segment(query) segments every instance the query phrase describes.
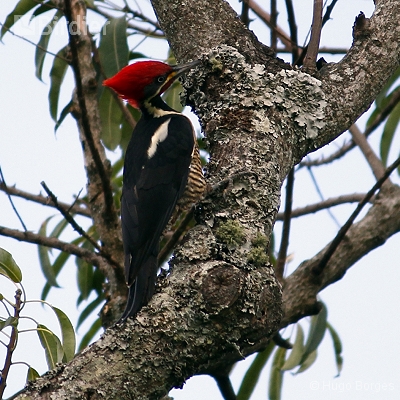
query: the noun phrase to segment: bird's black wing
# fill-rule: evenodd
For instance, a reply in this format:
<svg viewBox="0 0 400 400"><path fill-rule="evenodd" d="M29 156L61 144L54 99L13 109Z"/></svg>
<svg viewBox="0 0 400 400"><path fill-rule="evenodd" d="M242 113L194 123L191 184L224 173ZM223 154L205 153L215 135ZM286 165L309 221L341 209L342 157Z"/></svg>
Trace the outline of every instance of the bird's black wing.
<svg viewBox="0 0 400 400"><path fill-rule="evenodd" d="M125 268L126 280L130 289L130 296L127 307L133 310L146 304L152 295L157 272L157 260L159 240L162 233L171 216L178 199L182 194L186 185L194 144L193 128L189 120L181 114L169 114L159 118L153 118L149 121L144 121L136 127L125 158L123 192L121 202L121 213L123 240L125 256ZM152 134L158 134L161 140L151 142ZM130 311L128 316L135 314ZM138 132L141 137L137 137Z"/></svg>

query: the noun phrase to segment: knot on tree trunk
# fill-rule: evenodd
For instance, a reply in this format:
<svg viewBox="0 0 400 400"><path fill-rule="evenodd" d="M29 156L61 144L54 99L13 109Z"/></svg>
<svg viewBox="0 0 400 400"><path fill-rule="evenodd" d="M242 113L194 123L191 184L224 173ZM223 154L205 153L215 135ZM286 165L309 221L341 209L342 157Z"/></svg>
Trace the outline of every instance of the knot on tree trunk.
<svg viewBox="0 0 400 400"><path fill-rule="evenodd" d="M207 275L203 277L201 290L207 311L211 312L223 308L230 307L238 298L242 288L243 279L241 271L237 268L231 265L226 263L217 266L209 270Z"/></svg>

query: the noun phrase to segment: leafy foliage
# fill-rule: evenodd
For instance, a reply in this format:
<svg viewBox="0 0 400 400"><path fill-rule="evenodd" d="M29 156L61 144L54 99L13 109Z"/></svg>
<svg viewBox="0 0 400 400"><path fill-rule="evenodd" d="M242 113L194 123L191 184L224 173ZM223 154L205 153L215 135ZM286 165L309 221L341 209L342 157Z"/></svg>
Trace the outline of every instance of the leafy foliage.
<svg viewBox="0 0 400 400"><path fill-rule="evenodd" d="M67 316L62 310L47 303L39 301L38 302L48 305L54 312L59 324L61 332L61 341L56 334L44 325L35 321L32 317L27 318L22 312L28 301L25 298L22 282L22 274L20 268L15 262L10 253L0 247L0 262L2 275L7 279L18 286L15 297L15 303L1 295L0 300L7 315L7 317L0 316L0 331L4 332L7 328L11 328L11 334L5 333L5 337L9 338L10 342L7 347L8 357L5 358L5 363L3 371L8 371L12 364L12 355L18 343L17 336L28 334L33 329L19 329L20 320L34 322L39 341L44 350L48 368L51 369L55 367L57 363L70 361L74 357L76 346L75 332L71 322ZM27 381L35 380L40 374L29 364L27 374ZM8 374L2 375L3 381L0 389L4 390ZM30 304L36 301L29 300Z"/></svg>

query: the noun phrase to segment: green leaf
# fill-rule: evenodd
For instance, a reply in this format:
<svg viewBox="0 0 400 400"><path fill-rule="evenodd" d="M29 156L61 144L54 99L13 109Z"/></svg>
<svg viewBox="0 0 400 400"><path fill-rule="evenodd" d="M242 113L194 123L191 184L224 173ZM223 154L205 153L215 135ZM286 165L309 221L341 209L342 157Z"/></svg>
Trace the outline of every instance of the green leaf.
<svg viewBox="0 0 400 400"><path fill-rule="evenodd" d="M13 258L11 254L2 248L0 248L0 274L5 276L12 280L12 281L16 283L20 283L22 279L22 273L20 269Z"/></svg>
<svg viewBox="0 0 400 400"><path fill-rule="evenodd" d="M49 369L55 368L57 362L60 362L59 357L60 349L59 351L59 346L56 335L45 326L41 324L37 324L37 331L39 338L41 344L44 349L47 363ZM62 356L61 359L62 362Z"/></svg>
<svg viewBox="0 0 400 400"><path fill-rule="evenodd" d="M387 94L391 87L396 81L400 76L400 66L393 74L387 82L376 99L377 109L381 109L385 107L384 102L387 98Z"/></svg>
<svg viewBox="0 0 400 400"><path fill-rule="evenodd" d="M75 354L76 342L75 333L72 324L66 314L62 311L56 307L52 306L51 307L57 316L61 330L62 336L62 346L64 353L66 362L72 360Z"/></svg>
<svg viewBox="0 0 400 400"><path fill-rule="evenodd" d="M179 112L183 111L184 107L181 103L180 98L180 94L182 91L182 87L179 81L175 81L163 96L163 99L170 107Z"/></svg>
<svg viewBox="0 0 400 400"><path fill-rule="evenodd" d="M102 127L102 131L101 138L105 147L110 150L114 150L120 144L121 140L121 131L120 127L122 120L122 111L120 108L111 91L112 90L103 90L103 91L99 101L99 109Z"/></svg>
<svg viewBox="0 0 400 400"><path fill-rule="evenodd" d="M56 275L51 263L49 255L50 248L45 246L39 245L38 248L40 265L43 273L47 280L47 283L51 286L60 287L56 280ZM39 230L39 235L46 237L47 224L52 217L48 217L42 224Z"/></svg>
<svg viewBox="0 0 400 400"><path fill-rule="evenodd" d="M54 262L52 266L52 270L53 270L56 278L66 263L70 255L69 253L64 252L60 252L60 253ZM41 298L42 300L46 300L48 294L52 286L47 283L46 283L42 291ZM78 237L78 238L72 241L71 244L79 245L82 241L83 243L84 238L82 237Z"/></svg>
<svg viewBox="0 0 400 400"><path fill-rule="evenodd" d="M98 269L100 268L95 268L93 276L93 288L97 293L99 295L103 295L103 290L105 281L105 277L103 273Z"/></svg>
<svg viewBox="0 0 400 400"><path fill-rule="evenodd" d="M147 59L148 57L146 56L142 53L141 52L129 51L129 53L128 57L129 61L134 59L143 58Z"/></svg>
<svg viewBox="0 0 400 400"><path fill-rule="evenodd" d="M58 51L57 56L54 58L52 67L50 73L50 88L48 96L50 112L51 117L57 122L58 106L60 91L68 66L68 64L65 60L67 46Z"/></svg>
<svg viewBox="0 0 400 400"><path fill-rule="evenodd" d="M335 355L335 359L338 372L337 377L339 376L343 366L343 358L341 354L342 352L342 344L339 336L337 332L328 321L327 323L327 328L331 336L333 343Z"/></svg>
<svg viewBox="0 0 400 400"><path fill-rule="evenodd" d="M68 225L68 222L64 217L55 227L51 233L50 233L49 237L59 238L59 237L64 230Z"/></svg>
<svg viewBox="0 0 400 400"><path fill-rule="evenodd" d="M282 370L287 371L285 370L290 370L294 368L300 364L304 351L304 332L300 324L297 324L297 332L295 341L293 347L289 356L282 367Z"/></svg>
<svg viewBox="0 0 400 400"><path fill-rule="evenodd" d="M384 127L383 133L381 138L380 149L381 158L384 165L387 166L388 157L389 153L393 140L400 118L400 103L398 103L392 111L389 116Z"/></svg>
<svg viewBox="0 0 400 400"><path fill-rule="evenodd" d="M31 9L39 5L41 1L31 0L20 0L15 7L11 13L7 16L5 21L2 26L0 33L0 41L7 31L9 29L23 16L28 13Z"/></svg>
<svg viewBox="0 0 400 400"><path fill-rule="evenodd" d="M41 36L38 43L36 47L35 58L35 63L36 71L35 73L37 78L42 81L42 72L45 58L47 54L47 50L50 37L53 31L55 26L63 15L61 11L57 10L57 11L49 23L45 27L42 32Z"/></svg>
<svg viewBox="0 0 400 400"><path fill-rule="evenodd" d="M309 331L307 341L305 345L305 349L300 363L303 364L312 352L317 349L321 342L325 334L327 327L327 309L324 303L321 302L322 307L318 315L311 316L311 322Z"/></svg>
<svg viewBox="0 0 400 400"><path fill-rule="evenodd" d="M301 365L299 369L296 372L296 374L302 373L303 372L310 368L311 366L315 361L317 357L317 349L316 349L310 353Z"/></svg>
<svg viewBox="0 0 400 400"><path fill-rule="evenodd" d="M99 50L100 61L104 73L107 78L114 75L128 63L128 57L129 51L126 32L127 28L127 23L124 15L122 18L112 18L106 22L101 31Z"/></svg>
<svg viewBox="0 0 400 400"><path fill-rule="evenodd" d="M269 400L280 400L281 396L283 380L283 376L284 372L281 369L285 361L285 357L287 349L279 347L275 354L272 366L270 375L268 395Z"/></svg>
<svg viewBox="0 0 400 400"><path fill-rule="evenodd" d="M44 13L52 10L56 7L55 6L52 0L48 1L45 1L42 5L35 9L30 19L31 22L35 17L36 17L43 14Z"/></svg>
<svg viewBox="0 0 400 400"><path fill-rule="evenodd" d="M268 345L263 351L259 352L248 369L243 379L238 392L237 396L237 400L248 400L251 396L258 381L261 373L273 351L275 347L275 343L271 340Z"/></svg>
<svg viewBox="0 0 400 400"><path fill-rule="evenodd" d="M77 322L76 329L78 329L81 325L94 310L104 301L104 296L100 295L97 298L87 305L80 315Z"/></svg>
<svg viewBox="0 0 400 400"><path fill-rule="evenodd" d="M93 338L96 334L101 328L102 327L100 318L97 318L91 327L82 339L79 345L78 352L82 350L89 345Z"/></svg>
<svg viewBox="0 0 400 400"><path fill-rule="evenodd" d="M131 137L132 136L133 128L129 122L126 118L123 118L122 120L121 135L120 146L124 153L125 152ZM125 105L128 111L133 117L135 121L139 121L141 115L140 111L134 108L129 105Z"/></svg>
<svg viewBox="0 0 400 400"><path fill-rule="evenodd" d="M82 299L87 299L89 295L93 288L93 266L82 259L78 258L77 257L76 262L78 266L77 277L78 287L82 297Z"/></svg>
<svg viewBox="0 0 400 400"><path fill-rule="evenodd" d="M36 380L36 379L40 377L39 373L33 368L29 366L27 374L27 381L25 382L32 382Z"/></svg>
<svg viewBox="0 0 400 400"><path fill-rule="evenodd" d="M93 8L95 7L94 2L94 0L85 0L85 2L88 8Z"/></svg>
<svg viewBox="0 0 400 400"><path fill-rule="evenodd" d="M5 328L9 326L17 327L18 323L18 318L10 316L5 320L0 320L0 331L1 331Z"/></svg>
<svg viewBox="0 0 400 400"><path fill-rule="evenodd" d="M55 129L54 127L55 133L56 133L58 129L66 117L71 111L73 105L73 101L71 100L63 109L60 114L60 116L55 125Z"/></svg>

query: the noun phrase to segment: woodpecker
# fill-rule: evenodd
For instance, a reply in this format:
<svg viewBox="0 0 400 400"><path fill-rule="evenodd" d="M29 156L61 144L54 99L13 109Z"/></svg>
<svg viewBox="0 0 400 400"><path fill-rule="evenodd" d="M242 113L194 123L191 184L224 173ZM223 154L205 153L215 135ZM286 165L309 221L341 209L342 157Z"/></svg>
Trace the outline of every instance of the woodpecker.
<svg viewBox="0 0 400 400"><path fill-rule="evenodd" d="M142 61L126 66L114 76L104 81L103 85L110 87L123 99L141 111L141 117L134 129L125 154L121 203L121 218L124 255L125 278L129 289L127 304L120 322L136 315L143 306L147 305L154 293L158 269L157 259L160 237L171 216L178 201L186 191L186 195L193 204L202 196L205 186L194 128L188 118L170 107L159 96L168 89L175 80L185 72L199 64L200 59L183 65L172 66L156 61Z"/></svg>

